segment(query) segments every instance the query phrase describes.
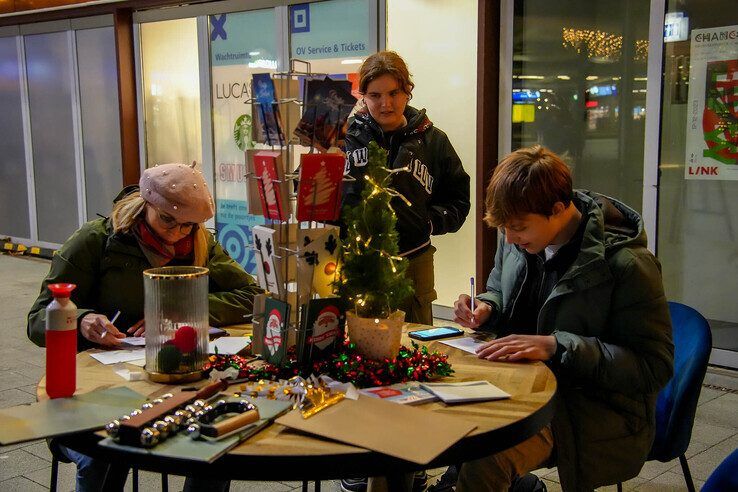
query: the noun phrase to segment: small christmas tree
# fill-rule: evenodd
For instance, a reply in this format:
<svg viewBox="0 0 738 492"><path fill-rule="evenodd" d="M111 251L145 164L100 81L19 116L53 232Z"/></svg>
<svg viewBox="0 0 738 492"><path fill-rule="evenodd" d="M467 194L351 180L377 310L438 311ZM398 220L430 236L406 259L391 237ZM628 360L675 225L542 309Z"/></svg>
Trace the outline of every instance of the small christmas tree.
<svg viewBox="0 0 738 492"><path fill-rule="evenodd" d="M386 167L387 152L374 142L368 145L368 162L366 166L361 200L356 206L344 208L343 221L348 229L344 247L340 278L337 282L337 292L349 306L353 306L357 316L364 317L386 318L401 306L413 292L412 282L404 276L409 262L398 255L398 234L395 227L397 219L390 202L393 197L398 197L410 205L406 198L390 187L392 173L405 170L391 170Z"/></svg>

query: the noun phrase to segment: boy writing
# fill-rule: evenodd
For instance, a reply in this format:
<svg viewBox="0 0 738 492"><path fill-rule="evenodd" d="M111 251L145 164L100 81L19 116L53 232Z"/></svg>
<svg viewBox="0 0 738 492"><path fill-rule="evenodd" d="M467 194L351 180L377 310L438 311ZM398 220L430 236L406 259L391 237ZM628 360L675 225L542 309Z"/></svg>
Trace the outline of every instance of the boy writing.
<svg viewBox="0 0 738 492"><path fill-rule="evenodd" d="M559 157L541 146L514 151L497 166L487 190L485 222L500 231L494 267L487 282L487 292L478 296L472 313L469 295L461 295L455 303L455 321L469 328L496 332L497 338L479 347L479 358L513 361L538 360L548 363L558 379L557 405L551 425L521 444L503 452L461 465L457 491L480 490L507 491L513 478L555 461L563 490L591 490L598 486L624 481L638 474L648 454L655 434L655 405L657 393L670 379L673 369L673 349L670 320L658 261L646 248L646 235L639 214L621 202L589 192L572 190L571 172Z"/></svg>

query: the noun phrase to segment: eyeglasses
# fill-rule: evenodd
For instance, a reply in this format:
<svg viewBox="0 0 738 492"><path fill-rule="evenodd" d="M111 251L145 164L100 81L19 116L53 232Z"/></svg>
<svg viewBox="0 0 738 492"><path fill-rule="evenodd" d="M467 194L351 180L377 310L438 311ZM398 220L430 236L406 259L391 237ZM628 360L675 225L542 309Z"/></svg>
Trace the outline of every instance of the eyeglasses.
<svg viewBox="0 0 738 492"><path fill-rule="evenodd" d="M197 223L191 222L181 223L177 222L175 218L155 208L159 219L161 222L164 229L170 230L179 227L179 231L184 234L188 234Z"/></svg>

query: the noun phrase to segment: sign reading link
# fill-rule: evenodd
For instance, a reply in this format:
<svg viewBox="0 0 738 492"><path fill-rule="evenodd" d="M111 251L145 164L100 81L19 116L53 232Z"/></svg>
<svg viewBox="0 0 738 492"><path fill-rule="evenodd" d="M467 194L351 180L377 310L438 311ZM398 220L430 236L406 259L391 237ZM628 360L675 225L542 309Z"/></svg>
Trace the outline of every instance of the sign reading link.
<svg viewBox="0 0 738 492"><path fill-rule="evenodd" d="M372 32L370 38L369 15L369 0L330 0L309 4L290 5L291 56L302 60L353 57L354 58L369 55L373 47L369 40L376 38L376 32Z"/></svg>

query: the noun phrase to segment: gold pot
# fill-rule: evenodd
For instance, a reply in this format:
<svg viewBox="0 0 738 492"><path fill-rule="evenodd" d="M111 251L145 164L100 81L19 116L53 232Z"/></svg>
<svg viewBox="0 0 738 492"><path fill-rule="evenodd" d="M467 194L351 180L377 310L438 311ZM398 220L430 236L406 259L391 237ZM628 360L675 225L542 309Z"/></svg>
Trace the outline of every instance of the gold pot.
<svg viewBox="0 0 738 492"><path fill-rule="evenodd" d="M352 311L347 312L347 319L348 335L351 342L355 343L359 353L371 359L380 360L387 358L391 359L397 356L401 345L402 329L406 313L398 309L390 315L389 319L359 317Z"/></svg>

